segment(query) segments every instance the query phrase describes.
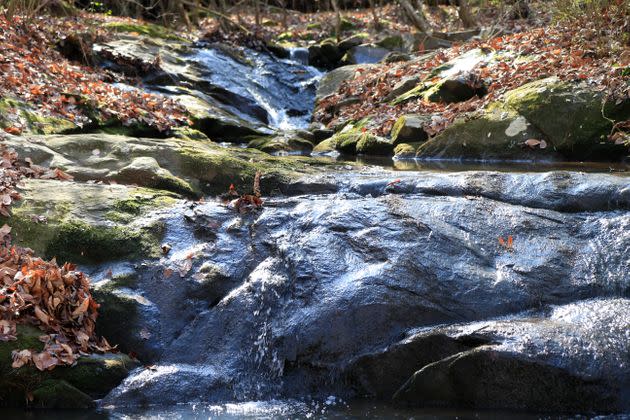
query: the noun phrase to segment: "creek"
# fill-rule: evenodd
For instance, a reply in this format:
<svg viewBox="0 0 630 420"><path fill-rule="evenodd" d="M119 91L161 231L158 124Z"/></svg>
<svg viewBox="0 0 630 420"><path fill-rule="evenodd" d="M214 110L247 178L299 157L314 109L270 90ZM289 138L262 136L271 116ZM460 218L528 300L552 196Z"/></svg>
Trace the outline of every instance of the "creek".
<svg viewBox="0 0 630 420"><path fill-rule="evenodd" d="M136 318L127 320L129 330L142 331L144 339L120 346L123 351L135 351L146 366L138 369L101 401L98 416L118 418L358 418L538 417L521 411L523 407L538 407L542 413L601 411L630 411L630 327L630 180L623 165L583 164L466 164L451 162L377 161L366 159L358 170L353 161L349 171L311 175L293 184L289 193L266 198L263 210L239 214L211 196L202 203L180 202L174 209L158 210L145 217L164 220L170 252L158 260L110 263L87 268L98 290L122 275L134 280L115 289L116 296L136 304ZM200 50L194 57L226 111L276 130L307 127L320 72L299 63L250 52L238 61L215 49ZM512 411L475 411L474 407L499 407ZM404 408L425 406L470 407L470 409ZM84 413L58 413L61 418L83 418Z"/></svg>

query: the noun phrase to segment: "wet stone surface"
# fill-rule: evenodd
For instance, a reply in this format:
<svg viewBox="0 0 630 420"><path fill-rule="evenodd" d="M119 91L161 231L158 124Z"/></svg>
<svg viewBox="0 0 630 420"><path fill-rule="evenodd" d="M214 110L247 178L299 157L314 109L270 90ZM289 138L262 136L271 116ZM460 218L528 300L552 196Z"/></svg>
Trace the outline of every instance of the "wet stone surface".
<svg viewBox="0 0 630 420"><path fill-rule="evenodd" d="M368 395L412 405L443 404L513 409L537 403L540 410L558 410L554 390L573 389L576 403L571 410L622 411L630 372L627 361L630 285L630 248L629 177L565 172L533 174L502 174L494 172L429 173L398 173L383 171L306 180L302 184L329 185L330 189L319 194L268 199L262 212L241 215L217 202L181 206L170 218L165 239L174 248L158 262L127 268L139 276L131 289L147 301L139 309L136 327L149 337L155 370L138 370L104 400L104 405L172 404L184 401L232 401L334 394L345 398ZM457 379L481 370L486 392L461 394ZM443 377L441 390L429 400L416 398L423 385ZM454 373L448 358L457 358L462 368ZM532 381L542 384L538 393L527 393ZM508 386L513 388L514 397L498 392ZM408 347L404 341L426 343ZM375 381L386 385L375 389Z"/></svg>

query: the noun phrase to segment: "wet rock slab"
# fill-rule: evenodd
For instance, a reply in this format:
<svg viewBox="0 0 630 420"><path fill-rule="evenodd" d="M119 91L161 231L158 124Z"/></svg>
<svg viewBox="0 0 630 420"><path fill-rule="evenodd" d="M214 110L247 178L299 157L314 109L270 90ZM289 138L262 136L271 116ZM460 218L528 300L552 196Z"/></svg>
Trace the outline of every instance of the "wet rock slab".
<svg viewBox="0 0 630 420"><path fill-rule="evenodd" d="M348 397L369 395L413 405L440 404L549 410L622 411L629 377L627 328L630 261L626 258L630 249L629 178L621 176L564 172L533 174L480 172L406 174L383 172L323 177L303 181L336 186L337 191L268 200L262 212L240 215L212 201L173 215L165 236L174 249L157 263L139 270L134 290L152 303L153 311L140 311L140 320L152 326L155 339L164 346L155 371L139 370L108 396L106 404L131 405L142 403L168 404L184 401L218 401L333 394ZM498 238L514 237L512 246L500 245ZM163 276L165 269L175 270L175 276ZM529 391L535 382L541 389ZM178 396L172 402L165 395Z"/></svg>

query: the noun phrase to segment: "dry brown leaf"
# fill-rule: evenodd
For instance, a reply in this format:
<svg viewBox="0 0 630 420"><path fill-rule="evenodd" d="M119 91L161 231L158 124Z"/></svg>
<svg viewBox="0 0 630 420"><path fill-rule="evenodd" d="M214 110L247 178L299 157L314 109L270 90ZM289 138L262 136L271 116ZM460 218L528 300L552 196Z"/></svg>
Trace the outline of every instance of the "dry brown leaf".
<svg viewBox="0 0 630 420"><path fill-rule="evenodd" d="M73 318L77 318L78 316L83 314L88 310L90 301L90 297L86 297L82 302L79 307L78 307L72 312L72 316Z"/></svg>
<svg viewBox="0 0 630 420"><path fill-rule="evenodd" d="M14 350L12 353L12 367L16 369L21 367L27 364L31 361L32 355L30 350Z"/></svg>
<svg viewBox="0 0 630 420"><path fill-rule="evenodd" d="M538 147L541 143L541 141L537 139L533 139L533 138L525 141L524 144L525 145L531 148L533 148Z"/></svg>
<svg viewBox="0 0 630 420"><path fill-rule="evenodd" d="M37 318L43 323L47 325L48 325L50 321L50 317L38 306L36 305L34 308L34 313Z"/></svg>
<svg viewBox="0 0 630 420"><path fill-rule="evenodd" d="M37 369L41 371L51 370L53 368L58 364L59 360L46 351L41 352L32 355L32 360Z"/></svg>

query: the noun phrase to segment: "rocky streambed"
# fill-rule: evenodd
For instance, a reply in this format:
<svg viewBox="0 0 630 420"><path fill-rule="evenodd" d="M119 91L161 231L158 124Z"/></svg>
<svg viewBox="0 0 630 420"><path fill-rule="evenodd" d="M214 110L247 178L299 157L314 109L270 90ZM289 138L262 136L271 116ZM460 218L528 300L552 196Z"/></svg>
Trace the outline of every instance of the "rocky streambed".
<svg viewBox="0 0 630 420"><path fill-rule="evenodd" d="M550 168L540 173L464 167L399 171L316 157L275 155L310 151L393 154L395 139L372 138L354 127L335 133L319 126L306 127L320 73L303 65L258 54L242 55L220 46L193 56L180 40L122 40L97 48L106 64L124 72L122 55L152 63L159 54L163 73L145 75L148 87L178 97L195 110L195 127L155 138L130 127L114 130L110 126L80 134L10 137L3 142L38 164L63 168L75 181L27 180L22 187L24 199L14 207L11 221L15 241L43 256L78 261L92 276L95 298L102 304L96 332L143 362L141 368L124 358L94 363L83 377L55 377L72 397L53 405L43 396L36 402L43 406L69 407L73 398L87 408L94 397L106 415L165 413L175 416L174 406L187 407L182 415L313 415L342 401L367 400L384 407L394 404L399 413L422 413L422 407L525 410L579 413L630 412L630 179L625 172L609 173ZM482 152L470 158L507 158L531 131L552 133L568 143L577 137L550 131L551 124L529 124L521 114L531 111L530 103L521 110L493 110L501 124L484 124L492 135L449 132L446 150L434 140L405 143L411 154L434 147L446 157L461 157L462 145L484 138L503 138L488 157ZM240 192L248 192L257 171L262 172L263 209L239 213L216 197L234 183ZM528 151L527 158L562 158L550 150ZM0 378L0 392L17 392L14 383ZM332 72L319 90L342 82ZM413 132L413 117L400 123L406 136ZM51 386L41 374L34 379L37 390ZM224 147L219 141L247 143L250 148ZM538 107L526 117L533 120L544 114ZM108 377L106 388L90 385ZM245 413L225 408L225 403L245 409ZM564 120L564 134L576 129ZM241 84L239 77L256 68Z"/></svg>

